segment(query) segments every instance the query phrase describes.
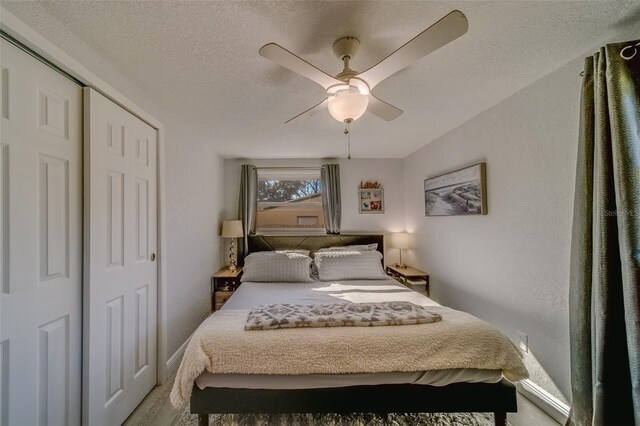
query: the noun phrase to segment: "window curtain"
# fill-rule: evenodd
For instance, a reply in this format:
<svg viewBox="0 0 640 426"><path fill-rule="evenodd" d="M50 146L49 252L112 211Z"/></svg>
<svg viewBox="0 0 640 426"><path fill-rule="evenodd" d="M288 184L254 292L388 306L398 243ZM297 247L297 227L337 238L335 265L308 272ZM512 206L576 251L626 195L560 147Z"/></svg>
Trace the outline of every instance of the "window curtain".
<svg viewBox="0 0 640 426"><path fill-rule="evenodd" d="M242 263L248 250L248 237L255 234L256 224L257 200L257 189L258 183L256 166L251 165L242 165L241 169L239 199L238 215L243 224L244 236L239 248L239 259Z"/></svg>
<svg viewBox="0 0 640 426"><path fill-rule="evenodd" d="M640 425L640 134L640 41L606 45L594 56L586 58L583 76L580 129L574 209L569 299L572 390L572 407L568 425Z"/></svg>
<svg viewBox="0 0 640 426"><path fill-rule="evenodd" d="M341 226L341 201L340 178L340 169L338 164L329 164L321 166L322 196L323 210L325 227L328 234L339 234Z"/></svg>

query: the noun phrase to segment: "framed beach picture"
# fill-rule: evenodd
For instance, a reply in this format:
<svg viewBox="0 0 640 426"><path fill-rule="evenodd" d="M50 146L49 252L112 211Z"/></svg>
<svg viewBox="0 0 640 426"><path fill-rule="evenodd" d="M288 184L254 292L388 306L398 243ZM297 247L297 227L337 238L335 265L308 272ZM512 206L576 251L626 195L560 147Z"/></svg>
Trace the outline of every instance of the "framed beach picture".
<svg viewBox="0 0 640 426"><path fill-rule="evenodd" d="M384 214L384 191L381 187L377 189L358 189L359 209L359 214Z"/></svg>
<svg viewBox="0 0 640 426"><path fill-rule="evenodd" d="M426 179L424 183L425 205L425 216L478 215L487 215L486 190L486 163L480 163L459 170Z"/></svg>

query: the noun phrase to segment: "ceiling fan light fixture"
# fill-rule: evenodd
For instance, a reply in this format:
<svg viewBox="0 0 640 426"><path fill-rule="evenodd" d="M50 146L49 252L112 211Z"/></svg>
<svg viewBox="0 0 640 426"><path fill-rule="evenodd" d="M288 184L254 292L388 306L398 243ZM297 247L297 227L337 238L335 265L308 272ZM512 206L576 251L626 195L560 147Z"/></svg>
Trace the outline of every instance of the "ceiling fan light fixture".
<svg viewBox="0 0 640 426"><path fill-rule="evenodd" d="M354 78L349 79L349 85L357 88L361 94L366 95L370 93L369 87L366 83L366 82L356 77L352 77Z"/></svg>
<svg viewBox="0 0 640 426"><path fill-rule="evenodd" d="M350 85L346 83L341 83L343 84L338 84L331 86L326 90L329 95L333 95L339 91L344 90L348 90L350 86Z"/></svg>
<svg viewBox="0 0 640 426"><path fill-rule="evenodd" d="M328 108L329 112L333 118L340 122L355 121L363 115L367 108L369 101L369 97L363 94L355 87L349 87L349 89L340 90L328 98Z"/></svg>

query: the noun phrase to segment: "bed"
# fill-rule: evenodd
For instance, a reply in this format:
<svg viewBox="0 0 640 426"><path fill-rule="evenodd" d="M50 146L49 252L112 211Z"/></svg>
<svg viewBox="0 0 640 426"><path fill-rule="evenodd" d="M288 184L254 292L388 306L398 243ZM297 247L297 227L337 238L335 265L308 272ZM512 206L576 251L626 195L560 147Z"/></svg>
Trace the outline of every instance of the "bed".
<svg viewBox="0 0 640 426"><path fill-rule="evenodd" d="M408 371L402 371L402 364L389 367L392 371L352 374L315 374L291 375L277 369L269 370L269 374L250 374L215 372L202 372L194 381L189 401L191 412L197 414L200 426L208 424L208 414L275 413L348 413L363 412L380 414L399 412L493 412L496 425L506 425L506 412L517 412L516 393L514 385L502 377L502 370L466 368ZM350 302L368 302L382 300L402 300L437 310L442 306L390 279L372 282L360 281L313 282L293 284L245 282L217 315L222 316L245 311L258 304L281 303L318 303L338 299ZM254 252L278 249L308 249L312 254L321 247L378 243L377 250L383 253L383 237L379 235L331 235L333 236L283 237L250 236L249 252ZM379 329L403 329L403 327L368 327ZM276 350L264 340L265 350ZM357 327L342 327L349 330Z"/></svg>

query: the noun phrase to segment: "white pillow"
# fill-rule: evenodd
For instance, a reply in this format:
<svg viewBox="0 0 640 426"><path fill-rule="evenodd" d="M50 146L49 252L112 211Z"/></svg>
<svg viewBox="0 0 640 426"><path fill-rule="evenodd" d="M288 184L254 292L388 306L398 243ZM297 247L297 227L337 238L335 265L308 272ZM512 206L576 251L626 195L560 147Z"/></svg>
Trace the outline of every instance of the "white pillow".
<svg viewBox="0 0 640 426"><path fill-rule="evenodd" d="M377 251L347 251L337 250L335 251L317 252L314 259L318 272L318 276L321 281L340 280L350 280L367 279L371 280L386 279L390 278L385 273L381 265L382 254Z"/></svg>
<svg viewBox="0 0 640 426"><path fill-rule="evenodd" d="M265 251L252 253L247 256L245 260L241 282L311 282L310 271L311 257L300 253L284 253Z"/></svg>

